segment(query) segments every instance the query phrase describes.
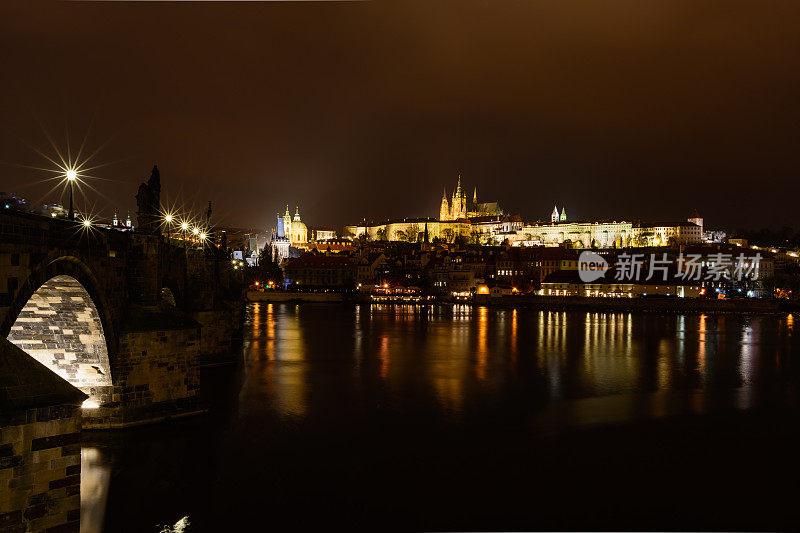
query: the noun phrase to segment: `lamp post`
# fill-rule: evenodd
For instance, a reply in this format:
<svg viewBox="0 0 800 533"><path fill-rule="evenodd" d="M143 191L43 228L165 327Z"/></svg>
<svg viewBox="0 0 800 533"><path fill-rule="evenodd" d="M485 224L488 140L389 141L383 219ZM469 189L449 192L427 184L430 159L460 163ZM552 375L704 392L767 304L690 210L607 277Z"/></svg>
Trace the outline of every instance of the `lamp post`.
<svg viewBox="0 0 800 533"><path fill-rule="evenodd" d="M182 231L183 237L184 250L185 248L186 250L186 234L189 226L187 222L183 221L180 226Z"/></svg>
<svg viewBox="0 0 800 533"><path fill-rule="evenodd" d="M170 214L166 214L164 218L166 224L167 232L167 240L168 244L171 243L171 225L173 220L173 216Z"/></svg>
<svg viewBox="0 0 800 533"><path fill-rule="evenodd" d="M201 247L203 254L203 262L205 266L206 260L205 245L205 241L207 236L205 232L201 232L199 235L199 238L201 242Z"/></svg>
<svg viewBox="0 0 800 533"><path fill-rule="evenodd" d="M69 219L74 221L73 196L73 190L74 182L77 177L77 173L74 169L70 169L66 171L66 176L69 186Z"/></svg>

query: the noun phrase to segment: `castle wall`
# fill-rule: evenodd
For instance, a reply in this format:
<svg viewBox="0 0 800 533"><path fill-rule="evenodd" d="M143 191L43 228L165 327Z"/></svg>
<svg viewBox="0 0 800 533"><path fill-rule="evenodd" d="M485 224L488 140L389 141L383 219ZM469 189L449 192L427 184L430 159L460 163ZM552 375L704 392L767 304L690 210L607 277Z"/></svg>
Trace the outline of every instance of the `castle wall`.
<svg viewBox="0 0 800 533"><path fill-rule="evenodd" d="M633 224L626 222L613 222L609 223L597 222L566 222L560 223L524 225L521 231L522 240L528 240L526 236L530 235L531 241L538 242L543 245L557 245L569 240L574 243L579 243L584 247L591 247L593 242L598 247L605 248L617 246L629 246L633 232Z"/></svg>

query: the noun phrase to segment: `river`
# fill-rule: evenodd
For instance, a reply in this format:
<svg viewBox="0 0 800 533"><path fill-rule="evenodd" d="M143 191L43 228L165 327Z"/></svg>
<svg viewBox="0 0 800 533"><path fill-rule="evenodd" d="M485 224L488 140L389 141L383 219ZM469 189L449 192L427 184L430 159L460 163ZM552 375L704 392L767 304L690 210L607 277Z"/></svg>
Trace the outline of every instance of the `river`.
<svg viewBox="0 0 800 533"><path fill-rule="evenodd" d="M799 394L800 316L678 315L555 312L462 306L363 306L254 303L247 307L243 345L236 350L236 365L203 369L202 382L209 415L117 432L83 434L82 531L158 531L183 519L187 531L338 530L674 529L776 530L800 528L800 517L793 490L800 464Z"/></svg>

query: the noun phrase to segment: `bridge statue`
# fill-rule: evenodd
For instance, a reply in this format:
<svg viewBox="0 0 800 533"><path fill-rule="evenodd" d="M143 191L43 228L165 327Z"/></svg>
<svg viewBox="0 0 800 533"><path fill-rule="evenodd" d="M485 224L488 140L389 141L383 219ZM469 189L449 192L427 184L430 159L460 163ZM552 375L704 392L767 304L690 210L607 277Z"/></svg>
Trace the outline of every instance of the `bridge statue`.
<svg viewBox="0 0 800 533"><path fill-rule="evenodd" d="M158 233L160 212L160 193L161 189L160 180L160 174L156 165L154 165L150 177L147 181L140 184L136 197L137 203L137 209L138 227L141 232L151 234Z"/></svg>

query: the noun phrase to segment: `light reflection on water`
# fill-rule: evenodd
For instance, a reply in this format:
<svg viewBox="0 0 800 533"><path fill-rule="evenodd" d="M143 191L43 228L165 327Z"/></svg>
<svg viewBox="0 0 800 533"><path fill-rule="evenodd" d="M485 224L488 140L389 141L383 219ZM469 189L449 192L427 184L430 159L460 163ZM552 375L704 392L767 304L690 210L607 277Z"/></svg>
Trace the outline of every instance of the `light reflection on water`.
<svg viewBox="0 0 800 533"><path fill-rule="evenodd" d="M103 460L101 449L91 446L83 446L81 452L81 502L80 529L81 533L99 533L103 531L103 527L110 480L110 465Z"/></svg>
<svg viewBox="0 0 800 533"><path fill-rule="evenodd" d="M365 384L379 388L390 403L423 402L432 398L442 413L456 415L503 400L505 390L524 389L527 397L545 403L622 394L635 394L685 390L702 391L748 387L756 381L764 364L775 364L786 350L779 342L794 344L791 316L638 315L629 313L571 313L560 311L510 310L461 305L430 307L382 305L356 306L349 311L334 307L260 304L249 307L245 353L245 377L241 401L255 395L283 416L301 418L314 409L325 410L331 399L324 397L333 378L345 397ZM312 388L323 392L310 394Z"/></svg>
<svg viewBox="0 0 800 533"><path fill-rule="evenodd" d="M305 376L307 359L304 333L301 327L301 309L299 305L289 306L279 306L272 304L258 304L252 307L251 324L253 330L245 345L248 362L246 366L245 377L239 400L243 410L247 411L249 406L257 407L260 403L262 395L266 395L273 399L277 411L291 417L302 417L307 407L306 393L307 381Z"/></svg>
<svg viewBox="0 0 800 533"><path fill-rule="evenodd" d="M107 452L85 445L82 457L82 531L100 531L109 491L111 466L130 456L159 464L148 471L153 480L168 480L168 493L180 475L194 475L194 464L167 474L163 471L196 453L204 467L211 456L218 464L213 472L225 489L213 495L225 499L231 492L229 507L239 509L238 486L256 479L266 487L293 479L295 463L282 458L299 448L299 465L336 441L340 433L352 438L353 447L361 440L380 443L360 450L357 458L331 475L329 462L314 465L322 477L357 471L362 461L388 468L414 444L419 428L430 437L444 428L469 427L479 436L487 419L496 431L520 425L534 435L547 435L580 427L665 418L676 414L701 415L716 409L751 409L779 395L784 402L796 397L797 367L791 357L800 351L793 316L664 315L495 309L462 305L425 307L383 305L361 306L269 304L257 303L248 306L241 362L229 390L212 383L229 402L226 408L211 404L210 421L199 421L196 434L177 424L170 439L164 439L158 428L140 438L146 442L154 434L153 455L136 456L138 445L126 445L125 435L112 439L122 451ZM171 508L160 509L148 524L173 522L188 512L194 500L207 501L205 471L198 480L188 481L175 493L188 495ZM131 472L143 463L132 460L121 472ZM374 436L374 431L391 433L386 442ZM279 483L270 477L287 467ZM350 441L335 451L340 455L351 447ZM190 516L209 507L198 505Z"/></svg>

